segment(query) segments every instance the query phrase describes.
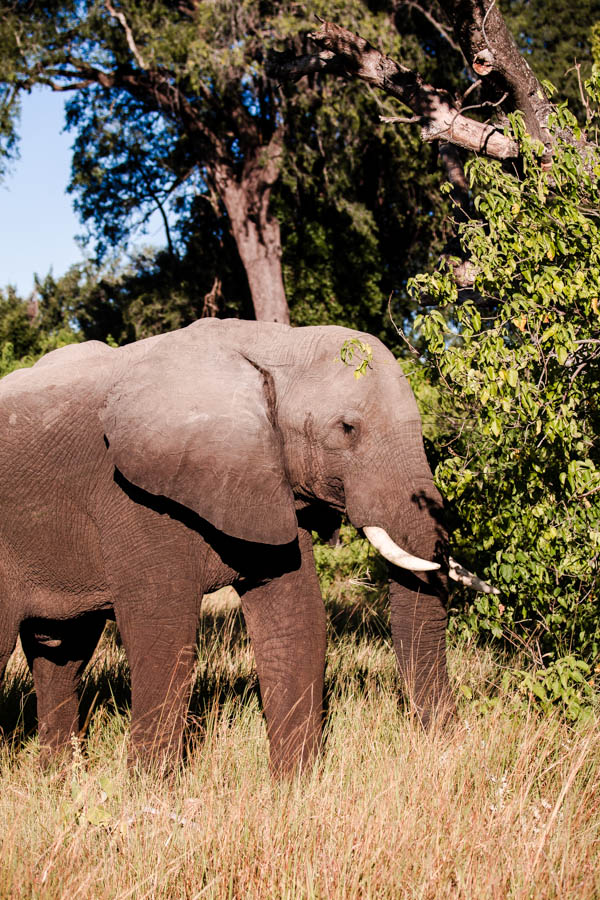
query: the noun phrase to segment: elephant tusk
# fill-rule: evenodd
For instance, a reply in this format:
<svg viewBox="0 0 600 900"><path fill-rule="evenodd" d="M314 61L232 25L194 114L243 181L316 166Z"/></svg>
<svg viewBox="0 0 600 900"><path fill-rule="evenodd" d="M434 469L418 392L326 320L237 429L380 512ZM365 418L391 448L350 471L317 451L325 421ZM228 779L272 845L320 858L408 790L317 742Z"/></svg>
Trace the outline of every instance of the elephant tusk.
<svg viewBox="0 0 600 900"><path fill-rule="evenodd" d="M397 545L383 528L375 526L363 527L363 532L365 536L374 547L380 552L383 557L396 566L416 572L429 571L436 570L440 568L439 564L434 562L425 560L412 555Z"/></svg>
<svg viewBox="0 0 600 900"><path fill-rule="evenodd" d="M480 592L490 594L499 595L500 591L482 580L477 576L467 570L450 557L449 560L449 570L448 574L450 578L457 582Z"/></svg>

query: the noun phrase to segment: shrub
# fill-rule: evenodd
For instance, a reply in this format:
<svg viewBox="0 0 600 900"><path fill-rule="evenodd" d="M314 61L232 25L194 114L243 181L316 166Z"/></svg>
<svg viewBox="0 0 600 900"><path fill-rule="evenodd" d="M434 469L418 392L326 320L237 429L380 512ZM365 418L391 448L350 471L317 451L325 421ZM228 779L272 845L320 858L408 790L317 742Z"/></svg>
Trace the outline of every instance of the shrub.
<svg viewBox="0 0 600 900"><path fill-rule="evenodd" d="M596 146L583 157L573 145L560 140L561 129L577 130L577 122L563 105L551 123L557 144L550 171L541 169L541 147L527 138L521 118L514 116L510 123L522 150L522 170L509 172L499 163L482 157L467 164L477 217L460 225L460 239L475 271L474 290L460 290L450 267L412 280L411 290L436 306L416 319L440 387L441 432L437 437L436 482L449 502L454 519L453 552L500 588L500 598L482 596L469 600L455 617L454 628L470 634L490 634L528 648L539 663L552 666L564 693L577 681L564 673L581 671L571 654L590 662L600 650L599 584L600 538L600 456L598 440L600 421L600 197L598 186L600 155ZM555 696L554 681L538 693Z"/></svg>

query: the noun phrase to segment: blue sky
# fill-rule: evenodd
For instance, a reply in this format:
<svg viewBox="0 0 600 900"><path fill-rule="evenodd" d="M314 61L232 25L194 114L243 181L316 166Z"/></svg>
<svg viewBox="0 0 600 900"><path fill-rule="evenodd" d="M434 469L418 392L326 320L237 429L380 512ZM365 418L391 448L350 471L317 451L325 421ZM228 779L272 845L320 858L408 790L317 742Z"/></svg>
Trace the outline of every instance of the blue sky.
<svg viewBox="0 0 600 900"><path fill-rule="evenodd" d="M69 178L72 135L61 132L64 124L64 95L38 89L28 95L24 95L20 129L20 159L11 165L9 173L0 185L0 287L12 284L24 298L32 291L34 273L44 276L52 268L55 275L62 275L71 264L82 260L82 254L74 239L76 234L83 231L72 209L72 200L65 192Z"/></svg>
<svg viewBox="0 0 600 900"><path fill-rule="evenodd" d="M0 184L0 289L11 283L25 299L33 288L34 273L44 277L52 267L55 276L60 276L74 263L82 261L84 257L74 238L85 231L72 209L72 198L66 192L70 172L72 133L63 133L65 95L37 88L29 95L24 95L20 128L20 159L11 165L10 172ZM164 243L164 236L158 215L156 221L150 220L147 235L143 240L144 245Z"/></svg>

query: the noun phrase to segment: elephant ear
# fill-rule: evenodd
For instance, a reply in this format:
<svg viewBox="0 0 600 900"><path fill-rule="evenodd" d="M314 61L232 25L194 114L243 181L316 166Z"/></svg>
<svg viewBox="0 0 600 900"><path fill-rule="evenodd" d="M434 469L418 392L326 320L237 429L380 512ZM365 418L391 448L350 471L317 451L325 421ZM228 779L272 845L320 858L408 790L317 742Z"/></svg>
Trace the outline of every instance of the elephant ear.
<svg viewBox="0 0 600 900"><path fill-rule="evenodd" d="M141 359L128 367L121 380L112 386L100 415L114 464L129 481L152 494L165 496L191 509L220 530L233 537L256 542L282 544L292 541L298 533L293 495L284 468L281 436L276 425L273 388L268 376L239 353L214 342L163 340Z"/></svg>

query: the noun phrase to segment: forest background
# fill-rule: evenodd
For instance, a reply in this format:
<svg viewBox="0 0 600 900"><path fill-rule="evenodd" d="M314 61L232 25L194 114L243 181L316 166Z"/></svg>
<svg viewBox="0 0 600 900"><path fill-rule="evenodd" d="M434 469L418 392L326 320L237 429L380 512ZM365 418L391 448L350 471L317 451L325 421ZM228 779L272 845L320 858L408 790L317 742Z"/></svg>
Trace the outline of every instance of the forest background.
<svg viewBox="0 0 600 900"><path fill-rule="evenodd" d="M37 278L34 297L20 297L9 284L0 293L1 374L67 342L93 338L119 344L185 325L203 315L255 317L301 325L340 323L376 334L393 347L413 384L423 415L428 454L449 507L454 554L500 589L499 597L454 595L450 630L468 640L491 640L521 656L505 675L526 701L534 697L546 710L556 704L571 721L589 714L594 705L599 653L600 460L598 451L600 378L597 112L600 89L600 4L587 0L574 17L568 4L551 0L501 2L503 16L553 105L549 124L554 146L551 161L517 109L502 120L503 134L520 148L512 166L445 143L422 141L418 117L374 86L315 72L297 82L272 75L270 50L301 56L319 15L360 33L376 48L419 73L465 109L473 103L478 122L501 103L475 97L477 76L436 3L337 0L327 3L258 2L36 3L14 1L0 11L0 162L5 168L18 149L18 116L21 93L37 86L68 92L67 125L75 139L70 190L85 233L90 259L58 277ZM157 210L165 226L165 248L126 254L142 223ZM360 552L346 530L344 565L354 573ZM325 581L333 561L323 548L320 564ZM459 278L466 264L475 273L468 285Z"/></svg>

